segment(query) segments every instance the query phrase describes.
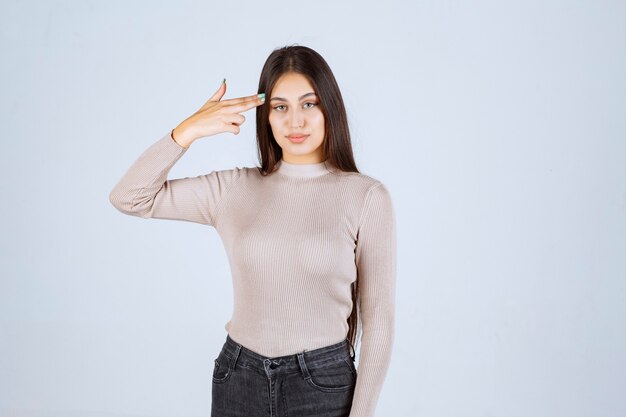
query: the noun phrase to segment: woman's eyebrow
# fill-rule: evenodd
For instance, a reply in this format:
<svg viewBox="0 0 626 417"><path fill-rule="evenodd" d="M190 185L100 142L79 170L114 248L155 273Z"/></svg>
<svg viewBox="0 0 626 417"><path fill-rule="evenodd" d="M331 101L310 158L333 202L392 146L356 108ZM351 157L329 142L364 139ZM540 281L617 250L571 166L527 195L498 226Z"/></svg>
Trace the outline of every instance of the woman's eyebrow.
<svg viewBox="0 0 626 417"><path fill-rule="evenodd" d="M299 97L299 100L301 100L306 97L308 96L315 95L315 93L313 92L309 92ZM284 101L288 101L284 98L280 97L272 97L270 100L270 101L275 100Z"/></svg>

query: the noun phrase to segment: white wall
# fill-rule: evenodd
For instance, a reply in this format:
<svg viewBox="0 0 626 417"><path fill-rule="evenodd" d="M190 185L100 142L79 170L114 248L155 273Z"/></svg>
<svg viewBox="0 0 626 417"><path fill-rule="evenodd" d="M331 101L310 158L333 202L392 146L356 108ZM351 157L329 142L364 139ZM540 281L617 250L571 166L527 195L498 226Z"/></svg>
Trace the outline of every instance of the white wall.
<svg viewBox="0 0 626 417"><path fill-rule="evenodd" d="M393 194L398 220L398 316L394 357L378 407L377 416L478 417L614 417L626 415L626 328L624 321L626 310L626 5L617 1L525 1L319 2L162 2L7 1L0 3L0 119L2 123L0 237L0 416L13 417L209 416L212 361L225 339L224 325L231 315L232 293L227 258L216 231L196 224L122 216L107 201L111 188L142 151L202 105L226 76L230 98L255 93L262 64L273 48L297 42L320 51L336 74L348 108L357 162L361 171L385 182ZM253 116L238 135L225 134L198 141L169 174L172 178L256 163Z"/></svg>

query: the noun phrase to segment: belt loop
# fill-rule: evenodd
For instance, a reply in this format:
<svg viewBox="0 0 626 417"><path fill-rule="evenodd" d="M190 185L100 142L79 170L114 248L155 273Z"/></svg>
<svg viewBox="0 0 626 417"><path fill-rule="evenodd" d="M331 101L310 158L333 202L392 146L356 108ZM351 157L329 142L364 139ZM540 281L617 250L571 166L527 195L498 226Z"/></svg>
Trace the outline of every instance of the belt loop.
<svg viewBox="0 0 626 417"><path fill-rule="evenodd" d="M297 357L304 379L310 379L311 377L310 375L304 359L304 351L297 354Z"/></svg>
<svg viewBox="0 0 626 417"><path fill-rule="evenodd" d="M241 351L242 345L238 343L235 344L237 345L236 350L235 357L233 363L233 372L236 368L236 364Z"/></svg>
<svg viewBox="0 0 626 417"><path fill-rule="evenodd" d="M349 340L347 336L346 339L348 342L350 346L352 353L350 353L351 360L354 361L355 361L355 359L356 353L354 348L350 340Z"/></svg>

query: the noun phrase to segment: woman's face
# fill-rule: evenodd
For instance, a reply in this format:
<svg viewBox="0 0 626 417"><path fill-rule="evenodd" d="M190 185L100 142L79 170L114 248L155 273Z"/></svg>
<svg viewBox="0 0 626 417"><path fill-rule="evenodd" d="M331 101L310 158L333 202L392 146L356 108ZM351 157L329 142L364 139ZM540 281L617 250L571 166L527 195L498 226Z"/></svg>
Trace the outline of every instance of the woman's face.
<svg viewBox="0 0 626 417"><path fill-rule="evenodd" d="M279 78L270 95L269 104L269 120L274 138L282 150L284 160L289 163L318 163L324 160L322 144L325 136L324 117L319 105L319 101L310 82L302 74L291 72L284 74Z"/></svg>

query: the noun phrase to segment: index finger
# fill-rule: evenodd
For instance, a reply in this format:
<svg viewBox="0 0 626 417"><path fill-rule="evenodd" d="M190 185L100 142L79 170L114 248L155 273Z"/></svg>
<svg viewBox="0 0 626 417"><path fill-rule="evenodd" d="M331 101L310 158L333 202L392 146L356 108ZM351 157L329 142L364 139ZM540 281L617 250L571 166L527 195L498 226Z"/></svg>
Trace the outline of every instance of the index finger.
<svg viewBox="0 0 626 417"><path fill-rule="evenodd" d="M247 96L236 98L221 100L221 102L230 105L238 104L249 100L253 100L258 99L258 94L254 94L254 95Z"/></svg>
<svg viewBox="0 0 626 417"><path fill-rule="evenodd" d="M236 113L242 112L258 106L264 104L264 100L261 99L257 96L253 96L253 98L249 98L236 104L226 106L226 110L227 109Z"/></svg>

